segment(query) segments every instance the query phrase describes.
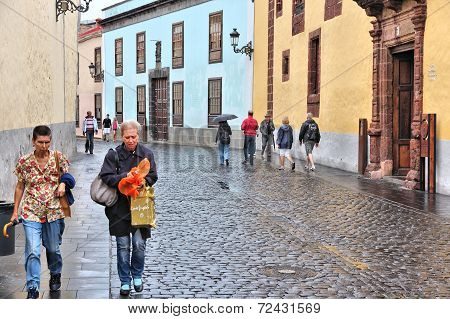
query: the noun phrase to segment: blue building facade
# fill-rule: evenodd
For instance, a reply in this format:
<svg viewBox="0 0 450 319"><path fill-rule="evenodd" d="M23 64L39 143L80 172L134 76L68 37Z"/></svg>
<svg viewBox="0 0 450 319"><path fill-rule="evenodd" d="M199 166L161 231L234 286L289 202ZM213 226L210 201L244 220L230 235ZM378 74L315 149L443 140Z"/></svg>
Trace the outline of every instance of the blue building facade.
<svg viewBox="0 0 450 319"><path fill-rule="evenodd" d="M150 139L183 141L184 136L189 136L190 142L204 144L198 140L206 136L208 141L215 135L213 119L216 115L231 113L237 115L238 119L230 122L231 128L237 128L252 107L253 64L249 56L234 53L230 40L230 34L235 27L240 34L239 47L253 40L253 0L200 0L160 1L129 0L107 8L103 9L103 62L105 74L104 81L104 112L123 120L136 119L147 128L147 134Z"/></svg>

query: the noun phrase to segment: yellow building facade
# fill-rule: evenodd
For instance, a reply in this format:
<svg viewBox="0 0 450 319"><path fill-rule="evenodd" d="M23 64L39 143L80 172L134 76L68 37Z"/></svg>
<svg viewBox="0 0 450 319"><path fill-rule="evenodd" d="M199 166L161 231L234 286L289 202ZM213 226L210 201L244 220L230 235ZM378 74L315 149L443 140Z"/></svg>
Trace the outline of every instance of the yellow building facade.
<svg viewBox="0 0 450 319"><path fill-rule="evenodd" d="M53 129L52 148L60 150L71 156L76 152L75 127L75 107L77 83L77 37L78 15L69 13L56 21L56 3L52 1L21 1L8 0L0 2L0 28L2 35L2 46L0 46L0 146L1 150L0 158L3 168L0 173L0 199L12 200L14 186L17 180L12 172L19 156L31 151L32 128L37 125L48 125Z"/></svg>
<svg viewBox="0 0 450 319"><path fill-rule="evenodd" d="M266 112L272 112L275 123L279 127L284 116L289 116L290 122L297 133L309 110L313 113L322 133L321 145L315 152L316 162L329 166L356 172L358 168L358 147L359 119L367 119L369 124L369 141L370 155L366 175L375 178L393 175L405 176L405 185L411 188L419 188L417 150L416 123L421 114L437 113L437 192L450 193L450 167L445 160L445 156L450 155L450 132L445 130L450 120L450 113L445 111L448 94L449 75L444 73L450 63L448 43L441 36L450 30L445 18L450 16L450 6L446 0L431 1L399 0L392 1L380 0L365 1L339 0L255 0L254 109L257 118L261 120ZM295 142L294 153L298 158L304 158L304 150Z"/></svg>

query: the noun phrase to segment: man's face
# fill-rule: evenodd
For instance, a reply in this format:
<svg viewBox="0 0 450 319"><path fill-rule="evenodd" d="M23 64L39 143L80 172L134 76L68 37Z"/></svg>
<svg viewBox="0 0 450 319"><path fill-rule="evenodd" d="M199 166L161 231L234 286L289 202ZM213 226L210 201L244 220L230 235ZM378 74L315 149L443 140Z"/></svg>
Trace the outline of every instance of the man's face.
<svg viewBox="0 0 450 319"><path fill-rule="evenodd" d="M46 151L49 149L51 141L51 136L37 136L37 138L31 142L33 142L33 145L36 151L43 152L41 151Z"/></svg>
<svg viewBox="0 0 450 319"><path fill-rule="evenodd" d="M124 130L122 137L122 139L126 147L129 151L134 151L139 141L139 136L136 128L131 128L129 129Z"/></svg>
<svg viewBox="0 0 450 319"><path fill-rule="evenodd" d="M266 115L265 119L268 123L270 121L270 117L267 117Z"/></svg>

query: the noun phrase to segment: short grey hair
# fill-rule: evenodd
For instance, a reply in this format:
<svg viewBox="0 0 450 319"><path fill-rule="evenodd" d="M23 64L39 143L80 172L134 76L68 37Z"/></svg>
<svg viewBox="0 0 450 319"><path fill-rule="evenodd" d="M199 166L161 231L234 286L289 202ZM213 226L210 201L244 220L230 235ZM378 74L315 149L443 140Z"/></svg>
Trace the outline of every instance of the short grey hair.
<svg viewBox="0 0 450 319"><path fill-rule="evenodd" d="M124 121L120 126L121 134L123 135L125 130L130 129L136 129L139 135L141 128L141 127L140 123L135 120L127 120L129 121Z"/></svg>
<svg viewBox="0 0 450 319"><path fill-rule="evenodd" d="M308 112L307 115L307 119L312 119L313 118L313 114L310 112Z"/></svg>

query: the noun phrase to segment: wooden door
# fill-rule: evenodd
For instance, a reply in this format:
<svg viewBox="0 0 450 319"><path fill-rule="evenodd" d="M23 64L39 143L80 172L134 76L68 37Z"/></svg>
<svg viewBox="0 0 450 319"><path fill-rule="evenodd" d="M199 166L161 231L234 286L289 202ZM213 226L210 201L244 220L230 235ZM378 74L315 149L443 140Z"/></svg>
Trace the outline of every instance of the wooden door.
<svg viewBox="0 0 450 319"><path fill-rule="evenodd" d="M152 80L152 108L151 112L152 116L151 123L152 121L152 136L154 140L168 140L168 101L167 78L157 78Z"/></svg>
<svg viewBox="0 0 450 319"><path fill-rule="evenodd" d="M393 175L406 176L410 168L410 150L411 128L411 124L413 113L413 51L394 55L393 94Z"/></svg>

